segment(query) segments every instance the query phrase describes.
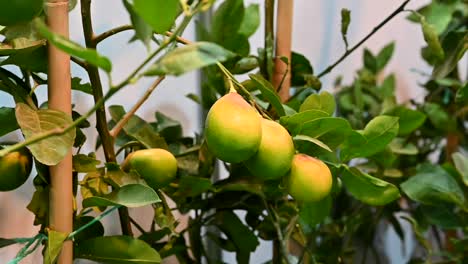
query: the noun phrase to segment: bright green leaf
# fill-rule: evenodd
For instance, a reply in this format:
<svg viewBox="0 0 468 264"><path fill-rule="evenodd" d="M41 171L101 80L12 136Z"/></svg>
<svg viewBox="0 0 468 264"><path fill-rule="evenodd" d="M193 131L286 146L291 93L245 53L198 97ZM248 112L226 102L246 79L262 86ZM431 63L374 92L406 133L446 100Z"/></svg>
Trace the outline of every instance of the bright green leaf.
<svg viewBox="0 0 468 264"><path fill-rule="evenodd" d="M399 127L398 122L398 118L389 116L381 115L383 116L377 116L368 123L363 131L352 133L345 144L342 150L341 155L344 160L348 160L357 157L367 157L382 151L397 135Z"/></svg>
<svg viewBox="0 0 468 264"><path fill-rule="evenodd" d="M255 83L260 90L263 96L268 100L275 110L276 112L280 117L285 115L285 112L280 100L272 84L265 79L259 74L249 74L250 79Z"/></svg>
<svg viewBox="0 0 468 264"><path fill-rule="evenodd" d="M332 150L326 144L319 140L315 138L310 137L305 135L298 135L293 137L293 140L299 140L308 141L313 143L330 152L332 152Z"/></svg>
<svg viewBox="0 0 468 264"><path fill-rule="evenodd" d="M223 2L215 12L213 16L211 28L212 28L211 32L216 42L224 46L223 43L234 35L238 33L244 18L245 9L243 4L243 0L228 0Z"/></svg>
<svg viewBox="0 0 468 264"><path fill-rule="evenodd" d="M397 154L404 155L414 155L418 154L418 149L414 144L405 142L405 139L401 138L395 138L389 145L392 152Z"/></svg>
<svg viewBox="0 0 468 264"><path fill-rule="evenodd" d="M434 26L428 23L427 22L425 18L421 16L420 18L421 28L422 26L423 35L425 40L428 45L430 51L437 61L441 61L443 60L445 56L444 51L440 42L439 39L438 35Z"/></svg>
<svg viewBox="0 0 468 264"><path fill-rule="evenodd" d="M345 187L349 191L352 196L361 201L365 203L370 205L379 206L387 204L395 200L400 197L400 194L398 188L392 184L377 178L371 176L367 174L362 172L358 169L354 167L349 168L345 165L341 178Z"/></svg>
<svg viewBox="0 0 468 264"><path fill-rule="evenodd" d="M325 91L324 91L319 94L313 94L306 98L302 105L300 107L299 112L302 112L308 110L321 110L329 114L329 116L332 116L335 111L336 105L335 100L333 95Z"/></svg>
<svg viewBox="0 0 468 264"><path fill-rule="evenodd" d="M135 30L135 36L144 43L145 46L149 47L149 46L153 32L153 31L152 27L145 22L135 11L133 6L128 0L124 0L123 3L129 14L130 18L130 19Z"/></svg>
<svg viewBox="0 0 468 264"><path fill-rule="evenodd" d="M238 33L247 37L249 37L255 33L258 28L260 24L260 16L259 5L257 4L251 4L246 8L245 9L244 16L241 23L239 27Z"/></svg>
<svg viewBox="0 0 468 264"><path fill-rule="evenodd" d="M133 7L135 12L153 28L155 32L160 33L164 33L169 30L170 30L176 19L179 11L179 0L133 0Z"/></svg>
<svg viewBox="0 0 468 264"><path fill-rule="evenodd" d="M216 44L208 42L195 42L195 43L174 49L174 50L168 53L160 59L153 65L149 69L144 75L162 75L166 74L173 75L180 75L187 72L198 69L221 62L234 57L233 53Z"/></svg>
<svg viewBox="0 0 468 264"><path fill-rule="evenodd" d="M68 234L62 232L56 231L49 229L48 234L47 246L46 248L45 255L45 259L44 263L47 264L53 264L58 256L62 248L63 243L64 243L67 238Z"/></svg>
<svg viewBox="0 0 468 264"><path fill-rule="evenodd" d="M35 24L37 28L41 35L45 37L49 42L51 44L55 46L59 49L73 56L83 59L88 62L96 66L101 68L107 72L110 72L112 68L112 64L109 59L98 54L96 50L92 49L88 49L83 47L78 44L67 39L60 35L55 34L49 30L47 26L40 19L36 19Z"/></svg>
<svg viewBox="0 0 468 264"><path fill-rule="evenodd" d="M128 207L139 207L159 202L161 201L155 191L151 188L147 186L140 184L127 184L115 190L108 194L101 196L94 196L87 198L83 200L83 207L106 206L122 205Z"/></svg>
<svg viewBox="0 0 468 264"><path fill-rule="evenodd" d="M71 117L63 112L55 110L47 109L34 110L25 104L19 102L16 107L16 115L18 123L23 133L27 139L36 135L56 129L61 129L71 125L72 121ZM42 163L48 165L55 165L61 161L69 152L73 145L75 137L75 129L73 129L62 135L56 136L52 136L30 145L28 147L36 159Z"/></svg>
<svg viewBox="0 0 468 264"><path fill-rule="evenodd" d="M377 72L381 71L387 64L392 56L393 54L395 45L394 42L393 42L383 47L376 57L377 68Z"/></svg>
<svg viewBox="0 0 468 264"><path fill-rule="evenodd" d="M452 158L455 166L458 171L462 177L462 180L465 185L468 186L468 156L461 154L463 153L457 152L452 154Z"/></svg>
<svg viewBox="0 0 468 264"><path fill-rule="evenodd" d="M309 122L303 123L299 131L299 134L305 135L313 138L317 138L332 149L333 149L340 145L348 136L352 131L351 127L349 123L346 119L341 118L329 117L319 118Z"/></svg>
<svg viewBox="0 0 468 264"><path fill-rule="evenodd" d="M424 123L426 119L426 115L419 111L407 108L407 107L401 105L386 111L384 114L390 116L394 116L399 118L399 135L408 135L419 127Z"/></svg>
<svg viewBox="0 0 468 264"><path fill-rule="evenodd" d="M454 178L439 166L428 164L423 164L417 168L417 173L401 184L402 190L413 200L424 204L433 205L439 205L443 202L451 202L463 207L465 203L465 198L462 190Z"/></svg>
<svg viewBox="0 0 468 264"><path fill-rule="evenodd" d="M297 135L299 132L303 124L310 121L320 118L328 117L329 115L328 113L321 110L317 110L316 109L312 110L308 110L288 116L284 116L280 118L280 123L288 129L293 135Z"/></svg>
<svg viewBox="0 0 468 264"><path fill-rule="evenodd" d="M161 258L157 251L156 251L150 246L141 240L127 236L106 236L102 237L98 237L83 241L75 246L75 256L80 259L88 259L102 263L125 264L156 264L161 262Z"/></svg>

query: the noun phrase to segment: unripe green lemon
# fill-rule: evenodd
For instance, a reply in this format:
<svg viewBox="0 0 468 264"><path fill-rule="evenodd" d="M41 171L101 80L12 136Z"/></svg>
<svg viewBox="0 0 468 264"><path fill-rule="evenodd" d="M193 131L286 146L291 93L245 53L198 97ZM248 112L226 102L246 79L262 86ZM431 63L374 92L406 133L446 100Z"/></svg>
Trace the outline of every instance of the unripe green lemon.
<svg viewBox="0 0 468 264"><path fill-rule="evenodd" d="M209 150L221 160L232 163L238 163L246 160L255 154L258 149L262 137L261 118L259 114L237 93L229 93L222 97L212 106L207 115L205 131L206 140Z"/></svg>
<svg viewBox="0 0 468 264"><path fill-rule="evenodd" d="M31 20L38 15L39 15L43 8L44 0L0 0L0 25L7 26L30 21Z"/></svg>
<svg viewBox="0 0 468 264"><path fill-rule="evenodd" d="M318 201L326 197L330 193L333 181L331 172L325 163L319 160L304 154L296 154L293 159L290 173L288 179L288 189L291 196L298 201L305 202L313 202Z"/></svg>
<svg viewBox="0 0 468 264"><path fill-rule="evenodd" d="M32 156L29 151L25 148L19 150L11 152L0 158L0 191L10 191L15 189L19 187L26 182L31 172L32 168Z"/></svg>
<svg viewBox="0 0 468 264"><path fill-rule="evenodd" d="M276 122L262 118L262 139L258 151L249 159L245 163L246 166L253 175L264 180L268 180L277 179L285 175L289 171L294 154L295 153L294 144L291 137L285 128Z"/></svg>
<svg viewBox="0 0 468 264"><path fill-rule="evenodd" d="M123 171L128 171L133 170L137 172L139 176L143 178L149 186L156 190L166 186L175 179L177 171L177 159L169 152L167 150L154 148L155 149L146 149L133 152L126 158L122 166Z"/></svg>

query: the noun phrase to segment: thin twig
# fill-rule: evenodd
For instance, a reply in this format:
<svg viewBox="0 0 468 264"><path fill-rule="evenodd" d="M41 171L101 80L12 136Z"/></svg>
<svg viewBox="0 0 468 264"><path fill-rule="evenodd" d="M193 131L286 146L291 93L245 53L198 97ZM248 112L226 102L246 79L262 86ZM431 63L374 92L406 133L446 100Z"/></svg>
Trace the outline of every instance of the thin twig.
<svg viewBox="0 0 468 264"><path fill-rule="evenodd" d="M84 69L87 69L87 63L79 59L72 56L71 55L70 60Z"/></svg>
<svg viewBox="0 0 468 264"><path fill-rule="evenodd" d="M372 30L372 31L350 49L345 52L337 61L318 74L317 77L319 78L329 73L330 72L340 63L366 41L373 35L381 28L393 18L400 13L403 12L405 7L411 0L406 0L394 11L380 23L375 27Z"/></svg>
<svg viewBox="0 0 468 264"><path fill-rule="evenodd" d="M149 97L151 94L163 80L164 80L165 76L161 76L153 82L151 86L149 87L145 93L136 103L131 109L130 111L126 113L123 117L115 126L109 133L111 137L116 138L125 125L136 112L143 104Z"/></svg>
<svg viewBox="0 0 468 264"><path fill-rule="evenodd" d="M93 41L95 45L96 45L107 38L114 35L128 30L132 30L134 26L130 25L124 25L122 26L121 26L114 28L102 33L99 35L93 38Z"/></svg>
<svg viewBox="0 0 468 264"><path fill-rule="evenodd" d="M142 226L138 224L138 222L131 217L129 217L131 223L143 234L148 233L141 227Z"/></svg>

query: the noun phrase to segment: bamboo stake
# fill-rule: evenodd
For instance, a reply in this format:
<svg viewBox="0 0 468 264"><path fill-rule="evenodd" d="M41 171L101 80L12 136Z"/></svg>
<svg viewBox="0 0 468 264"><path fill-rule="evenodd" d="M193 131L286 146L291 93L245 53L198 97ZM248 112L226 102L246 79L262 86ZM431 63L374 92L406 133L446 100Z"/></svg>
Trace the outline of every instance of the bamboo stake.
<svg viewBox="0 0 468 264"><path fill-rule="evenodd" d="M51 184L50 189L50 210L49 214L50 228L57 231L62 232L69 233L73 231L73 203L72 180L72 155L71 150L68 154L58 165L50 167ZM71 89L70 66L70 56L54 47L53 45L49 45L48 50L49 69L48 78L48 100L49 108L59 110L71 115ZM50 30L65 37L69 37L68 20L68 0L47 0L46 5L48 17L47 18ZM58 264L71 264L73 261L73 245L71 240L65 242L57 261Z"/></svg>
<svg viewBox="0 0 468 264"><path fill-rule="evenodd" d="M290 97L290 90L291 76L290 72L291 56L292 31L293 13L293 0L279 0L277 8L276 37L275 58L275 62L273 78L273 84L276 88L283 103ZM288 60L287 64L280 59L285 56Z"/></svg>

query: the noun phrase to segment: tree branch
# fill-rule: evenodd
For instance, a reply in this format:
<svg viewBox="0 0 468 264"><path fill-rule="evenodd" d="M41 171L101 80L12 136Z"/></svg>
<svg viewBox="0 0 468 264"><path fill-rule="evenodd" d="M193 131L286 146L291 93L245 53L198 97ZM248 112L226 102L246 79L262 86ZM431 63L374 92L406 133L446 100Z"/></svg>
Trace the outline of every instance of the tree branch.
<svg viewBox="0 0 468 264"><path fill-rule="evenodd" d="M316 76L319 78L329 73L339 64L359 47L372 36L381 28L387 23L400 13L403 12L405 7L411 0L405 0L400 6L381 22L375 27L372 30L372 31L350 49L345 51L345 52L336 62L329 66L324 70Z"/></svg>
<svg viewBox="0 0 468 264"><path fill-rule="evenodd" d="M124 31L130 30L134 29L132 25L124 25L122 26L121 26L114 28L102 33L99 35L93 38L93 42L95 46L96 45L100 43L102 41L109 37Z"/></svg>
<svg viewBox="0 0 468 264"><path fill-rule="evenodd" d="M136 112L143 104L149 97L151 94L163 80L164 80L165 76L162 76L157 79L153 83L147 90L144 95L140 98L130 111L125 114L122 118L114 127L109 133L111 137L116 138L125 125Z"/></svg>

